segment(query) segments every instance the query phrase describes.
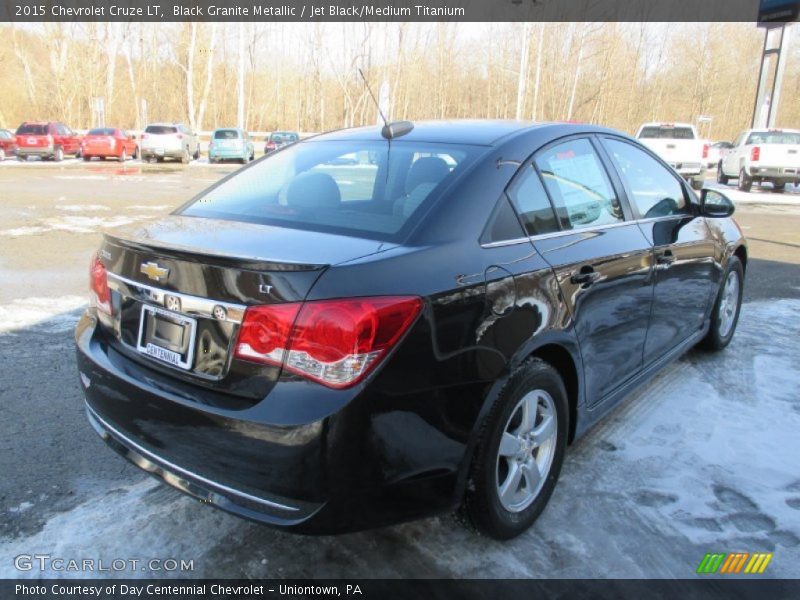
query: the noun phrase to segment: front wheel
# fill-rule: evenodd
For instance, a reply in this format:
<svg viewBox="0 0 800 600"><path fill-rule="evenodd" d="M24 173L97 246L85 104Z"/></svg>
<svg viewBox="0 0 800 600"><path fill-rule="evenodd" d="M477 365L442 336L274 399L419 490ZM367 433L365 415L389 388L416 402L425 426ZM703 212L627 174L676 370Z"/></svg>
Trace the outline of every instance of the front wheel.
<svg viewBox="0 0 800 600"><path fill-rule="evenodd" d="M742 167L739 174L738 183L738 190L746 192L750 192L753 183L753 179L746 174L744 167Z"/></svg>
<svg viewBox="0 0 800 600"><path fill-rule="evenodd" d="M729 178L725 175L722 167L722 163L720 162L717 169L717 181L719 184L726 185L728 184Z"/></svg>
<svg viewBox="0 0 800 600"><path fill-rule="evenodd" d="M711 315L710 327L708 333L701 343L701 346L714 351L723 349L730 343L738 323L743 291L744 270L741 262L737 256L731 256L728 261L728 265Z"/></svg>
<svg viewBox="0 0 800 600"><path fill-rule="evenodd" d="M486 418L474 460L464 506L467 518L481 532L496 539L505 540L518 536L530 527L544 509L556 484L564 458L568 428L568 407L566 389L557 371L541 359L532 358L514 372Z"/></svg>

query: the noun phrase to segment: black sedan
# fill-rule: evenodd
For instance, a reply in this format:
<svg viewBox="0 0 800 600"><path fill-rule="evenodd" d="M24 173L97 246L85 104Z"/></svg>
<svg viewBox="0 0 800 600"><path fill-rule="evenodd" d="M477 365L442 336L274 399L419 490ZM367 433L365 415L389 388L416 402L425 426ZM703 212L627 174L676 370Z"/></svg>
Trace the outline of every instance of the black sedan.
<svg viewBox="0 0 800 600"><path fill-rule="evenodd" d="M184 492L237 515L302 532L328 533L363 529L458 509L481 531L503 540L524 532L544 509L558 478L567 446L631 391L696 344L718 351L729 343L736 329L748 252L728 197L707 189L698 197L672 169L636 140L612 130L587 125L480 122L409 123L341 131L305 140L232 174L158 223L126 236L106 236L91 266L92 303L76 329L77 360L91 424L110 446L137 465Z"/></svg>

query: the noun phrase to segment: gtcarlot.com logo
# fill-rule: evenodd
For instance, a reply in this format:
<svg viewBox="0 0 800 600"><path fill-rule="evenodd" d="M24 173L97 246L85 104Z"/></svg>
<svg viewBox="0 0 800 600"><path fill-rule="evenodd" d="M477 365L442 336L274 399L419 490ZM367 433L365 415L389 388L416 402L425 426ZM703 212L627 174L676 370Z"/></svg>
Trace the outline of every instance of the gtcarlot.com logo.
<svg viewBox="0 0 800 600"><path fill-rule="evenodd" d="M762 574L771 560L773 553L707 553L698 566L696 572L699 574Z"/></svg>
<svg viewBox="0 0 800 600"><path fill-rule="evenodd" d="M114 558L110 559L94 558L70 558L54 556L47 554L20 554L14 558L14 565L17 570L24 571L80 572L84 573L105 572L145 572L150 571L157 572L194 571L194 560L167 558Z"/></svg>

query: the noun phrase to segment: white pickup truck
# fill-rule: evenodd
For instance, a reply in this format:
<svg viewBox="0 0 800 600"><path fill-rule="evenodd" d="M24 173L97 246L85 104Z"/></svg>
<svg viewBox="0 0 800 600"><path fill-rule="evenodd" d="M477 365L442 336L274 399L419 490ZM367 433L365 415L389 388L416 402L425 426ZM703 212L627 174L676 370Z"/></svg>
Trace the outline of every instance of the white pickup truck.
<svg viewBox="0 0 800 600"><path fill-rule="evenodd" d="M783 192L787 183L800 183L800 131L785 129L751 129L742 133L734 143L734 147L723 156L719 163L717 173L717 181L722 184L727 184L729 179L738 179L738 188L743 191L749 191L754 183L770 182L775 192Z"/></svg>
<svg viewBox="0 0 800 600"><path fill-rule="evenodd" d="M645 123L639 129L635 137L651 149L673 168L696 189L702 189L705 173L705 164L708 154L709 145L703 140L699 139L696 129L693 125L685 123Z"/></svg>

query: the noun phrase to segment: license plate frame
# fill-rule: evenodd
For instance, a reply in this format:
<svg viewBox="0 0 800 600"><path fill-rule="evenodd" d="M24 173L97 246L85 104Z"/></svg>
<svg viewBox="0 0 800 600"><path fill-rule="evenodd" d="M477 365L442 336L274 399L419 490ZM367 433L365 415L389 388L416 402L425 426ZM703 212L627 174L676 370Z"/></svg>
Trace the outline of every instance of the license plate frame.
<svg viewBox="0 0 800 600"><path fill-rule="evenodd" d="M137 340L137 350L141 353L165 364L184 370L192 370L197 329L197 323L196 319L151 305L143 304L140 316L139 330ZM172 342L163 339L159 340L156 330L156 325L160 322L173 327L182 327L182 349L186 351L177 351L173 343L173 348L165 347ZM158 340L166 343L159 345Z"/></svg>

